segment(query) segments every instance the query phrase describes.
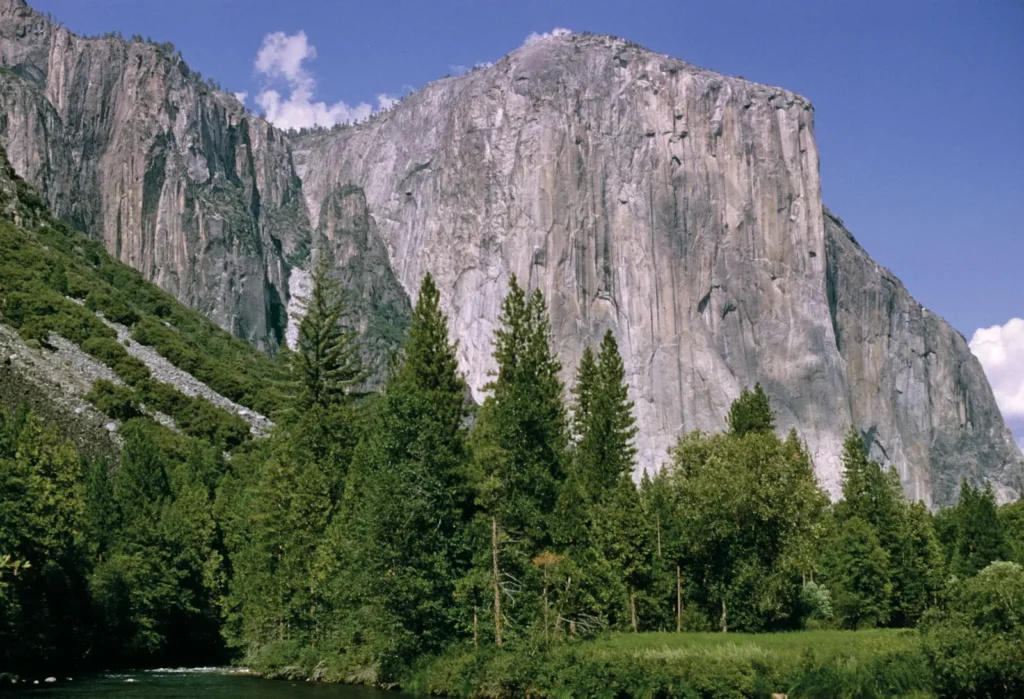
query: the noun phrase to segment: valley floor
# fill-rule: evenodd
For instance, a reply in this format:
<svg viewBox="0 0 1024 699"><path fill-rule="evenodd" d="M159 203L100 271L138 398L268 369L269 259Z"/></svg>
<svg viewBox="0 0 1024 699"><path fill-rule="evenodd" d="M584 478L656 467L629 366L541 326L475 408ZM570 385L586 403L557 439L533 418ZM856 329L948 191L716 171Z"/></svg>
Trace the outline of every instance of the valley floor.
<svg viewBox="0 0 1024 699"><path fill-rule="evenodd" d="M666 697L723 699L785 695L790 699L801 697L930 697L931 674L921 651L918 632L907 630L881 630L859 631L819 630L770 634L672 633L613 634L596 640L573 643L553 643L547 646L522 645L502 650L491 647L457 649L423 663L401 684L404 691L440 696L517 697ZM314 674L325 680L345 681L344 673L334 674L331 659L321 659L315 668L300 667L301 663L261 668L265 675L299 677Z"/></svg>

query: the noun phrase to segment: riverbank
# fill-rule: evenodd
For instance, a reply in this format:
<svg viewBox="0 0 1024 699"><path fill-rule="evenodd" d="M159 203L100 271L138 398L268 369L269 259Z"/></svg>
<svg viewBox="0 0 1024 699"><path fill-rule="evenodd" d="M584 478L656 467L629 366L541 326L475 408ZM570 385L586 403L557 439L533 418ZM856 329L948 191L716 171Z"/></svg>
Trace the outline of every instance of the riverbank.
<svg viewBox="0 0 1024 699"><path fill-rule="evenodd" d="M505 649L462 647L422 662L399 683L403 691L438 696L470 696L500 699L519 697L670 697L711 699L767 697L777 693L791 697L930 697L931 673L923 655L917 631L874 630L870 631L810 631L770 634L663 633L617 634L590 641L544 645L520 645ZM367 682L374 674L371 669L346 667L343 658L321 657L307 649L288 659L279 647L276 657L267 656L252 669L265 676L340 682Z"/></svg>

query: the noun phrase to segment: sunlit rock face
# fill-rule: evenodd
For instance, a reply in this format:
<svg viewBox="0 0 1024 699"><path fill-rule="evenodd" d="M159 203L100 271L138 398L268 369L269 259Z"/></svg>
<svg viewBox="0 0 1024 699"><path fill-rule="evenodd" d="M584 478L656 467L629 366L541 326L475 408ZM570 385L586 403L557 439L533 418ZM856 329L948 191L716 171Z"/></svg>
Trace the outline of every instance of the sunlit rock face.
<svg viewBox="0 0 1024 699"><path fill-rule="evenodd" d="M811 449L822 482L835 495L840 487L842 437L855 424L869 439L875 456L897 467L909 495L930 502L949 502L961 475L993 480L1009 498L1022 468L979 366L956 331L920 307L891 275L870 260L838 222L823 212L811 104L792 92L718 75L607 37L562 36L533 42L486 69L433 83L368 123L293 139L295 158L314 227L333 191L348 183L362 188L398 278L410 295L428 270L437 279L467 376L478 400L493 364L490 343L510 276L543 290L550 302L554 339L569 379L582 349L611 328L623 352L640 426L638 442L642 467L657 467L680 432L723 429L726 409L742 388L760 380L774 401L780 429L796 428Z"/></svg>
<svg viewBox="0 0 1024 699"><path fill-rule="evenodd" d="M742 388L760 381L772 398L780 430L795 428L806 441L825 487L838 493L842 439L852 424L868 438L874 456L897 467L908 495L935 505L952 501L960 478L992 481L1003 500L1015 496L1024 472L1020 452L1009 437L981 368L958 333L917 304L893 276L873 262L822 204L812 106L795 93L713 73L609 37L551 36L522 47L493 66L432 83L364 124L308 134L284 134L248 112L234 97L207 86L167 47L72 35L15 0L0 0L0 139L19 174L40 187L58 214L104 242L112 253L237 335L271 351L293 337L314 249L325 252L350 294L349 326L363 335L368 363L380 372L400 341L422 274L434 274L468 380L478 401L492 369L492 337L511 275L544 292L550 303L554 342L569 381L583 348L611 328L623 354L636 407L640 467L657 468L678 435L689 430L722 430L726 409Z"/></svg>
<svg viewBox="0 0 1024 699"><path fill-rule="evenodd" d="M283 342L289 257L308 250L309 228L299 180L295 177L286 140L263 120L250 115L234 97L213 89L192 72L171 47L108 38L82 39L30 9L20 0L0 0L0 114L4 117L0 137L18 173L41 188L53 209L73 224L102 240L112 254L239 336L271 351Z"/></svg>

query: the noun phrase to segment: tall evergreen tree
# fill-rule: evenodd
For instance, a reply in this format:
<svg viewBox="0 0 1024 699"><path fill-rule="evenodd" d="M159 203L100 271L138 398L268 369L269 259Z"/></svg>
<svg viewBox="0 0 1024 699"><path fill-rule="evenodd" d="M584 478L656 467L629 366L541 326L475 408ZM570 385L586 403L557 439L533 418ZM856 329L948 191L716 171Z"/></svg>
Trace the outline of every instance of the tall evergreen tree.
<svg viewBox="0 0 1024 699"><path fill-rule="evenodd" d="M295 388L297 408L303 411L314 407L325 408L337 404L357 384L364 378L358 353L358 344L354 335L343 330L340 324L347 310L343 297L340 282L330 276L330 259L326 252L322 252L312 274L312 290L308 298L299 298L305 313L299 325L297 348L291 356Z"/></svg>
<svg viewBox="0 0 1024 699"><path fill-rule="evenodd" d="M542 619L541 597L530 594L535 587L539 593L543 587L541 570L531 561L549 549L559 528L555 511L561 485L565 479L568 430L559 375L560 365L550 346L550 330L544 298L538 290L528 296L513 276L503 306L493 348L498 371L487 389L491 392L480 411L471 436L477 498L482 513L475 528L479 533L478 540L490 545L477 547L476 570L489 572L494 588L494 602L491 606L496 637L513 637Z"/></svg>
<svg viewBox="0 0 1024 699"><path fill-rule="evenodd" d="M558 375L561 367L550 345L550 328L544 298L538 290L528 296L513 276L503 306L494 343L494 355L498 368L495 378L487 387L491 392L480 415L479 449L488 454L484 468L489 490L487 509L496 515L501 528L527 543L538 554L550 544L550 514L554 509L560 484L565 478L566 449L568 444L567 423L563 402L563 388Z"/></svg>
<svg viewBox="0 0 1024 699"><path fill-rule="evenodd" d="M458 581L467 573L469 560L465 529L469 511L465 482L467 453L466 384L458 369L455 344L448 339L447 320L440 308L438 291L429 273L423 280L405 344L389 374L375 418L354 460L350 511L344 521L352 559L343 565L348 570L337 581L356 589L343 592L361 606L375 610L373 628L361 630L364 638L372 636L378 658L386 659L384 674L393 674L401 663L411 661L417 654L437 651L456 638L458 629L466 624L472 610L454 602Z"/></svg>
<svg viewBox="0 0 1024 699"><path fill-rule="evenodd" d="M592 381L587 375L589 368L582 366L576 393L582 396L588 394L585 421L579 427L579 441L576 446L574 462L589 500L594 503L604 502L624 478L630 479L635 463L636 449L632 443L637 431L633 414L634 405L629 399L623 363L613 336L609 330L603 337L598 360Z"/></svg>
<svg viewBox="0 0 1024 699"><path fill-rule="evenodd" d="M891 581L892 569L889 554L880 544L874 528L858 515L834 523L835 529L825 553L825 570L828 586L833 596L833 608L838 621L843 627L852 629L869 628L885 624L890 619L892 588Z"/></svg>
<svg viewBox="0 0 1024 699"><path fill-rule="evenodd" d="M983 488L976 487L965 480L961 482L960 499L954 511L954 520L956 529L954 550L951 564L952 572L962 577L969 577L976 574L990 563L1007 557L1007 551L999 520L994 491L989 483Z"/></svg>

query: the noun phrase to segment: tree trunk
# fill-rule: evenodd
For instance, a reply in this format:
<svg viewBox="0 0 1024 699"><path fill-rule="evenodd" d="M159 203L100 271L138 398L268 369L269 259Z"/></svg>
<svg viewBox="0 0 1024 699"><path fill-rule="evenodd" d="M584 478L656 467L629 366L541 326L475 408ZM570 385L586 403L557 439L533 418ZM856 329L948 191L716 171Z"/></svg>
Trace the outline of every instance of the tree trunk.
<svg viewBox="0 0 1024 699"><path fill-rule="evenodd" d="M727 633L727 609L725 600L723 599L721 603L722 610L721 621L721 633Z"/></svg>
<svg viewBox="0 0 1024 699"><path fill-rule="evenodd" d="M473 634L474 648L478 648L478 620L477 607L478 606L474 605L473 624Z"/></svg>
<svg viewBox="0 0 1024 699"><path fill-rule="evenodd" d="M635 594L631 591L630 597L632 629L634 633L638 633L638 622L636 610L635 599Z"/></svg>
<svg viewBox="0 0 1024 699"><path fill-rule="evenodd" d="M658 557L661 558L662 556L662 543L660 523L660 515L656 518L657 530L657 547Z"/></svg>
<svg viewBox="0 0 1024 699"><path fill-rule="evenodd" d="M543 591L544 613L544 626L546 639L549 639L549 609L548 586L548 567L545 565L544 572L544 587Z"/></svg>
<svg viewBox="0 0 1024 699"><path fill-rule="evenodd" d="M492 547L493 569L494 605L495 633L496 633L495 640L498 647L502 647L501 615L499 577L498 556L498 542L496 518L492 517Z"/></svg>
<svg viewBox="0 0 1024 699"><path fill-rule="evenodd" d="M676 571L676 592L677 614L677 633L682 631L682 621L683 617L681 589L681 567L677 562Z"/></svg>

